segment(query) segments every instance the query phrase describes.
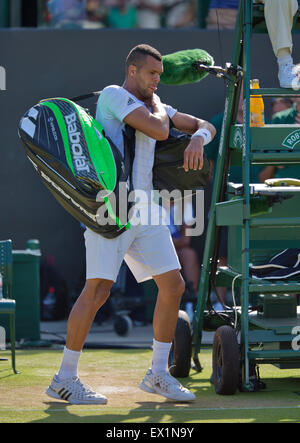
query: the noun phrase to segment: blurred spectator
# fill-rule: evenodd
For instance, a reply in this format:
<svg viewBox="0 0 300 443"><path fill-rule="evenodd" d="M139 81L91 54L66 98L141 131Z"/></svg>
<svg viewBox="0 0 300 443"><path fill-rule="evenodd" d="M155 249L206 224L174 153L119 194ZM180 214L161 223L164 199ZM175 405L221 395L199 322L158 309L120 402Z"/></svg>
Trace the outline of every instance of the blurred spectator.
<svg viewBox="0 0 300 443"><path fill-rule="evenodd" d="M271 107L272 119L274 115L275 114L282 111L292 107L293 105L293 101L291 98L287 97L279 97L272 100Z"/></svg>
<svg viewBox="0 0 300 443"><path fill-rule="evenodd" d="M293 102L292 106L285 110L280 112L273 115L272 123L275 124L291 124L300 125L300 97L295 97L293 99L294 104Z"/></svg>
<svg viewBox="0 0 300 443"><path fill-rule="evenodd" d="M194 24L195 18L196 0L137 0L136 4L138 12L138 27L143 28L159 28L163 26L166 27L185 27Z"/></svg>
<svg viewBox="0 0 300 443"><path fill-rule="evenodd" d="M175 0L165 0L164 3L165 8L164 12L165 26L168 27L187 27L193 25L195 20L196 12L195 14L196 5L194 1L186 0L181 1Z"/></svg>
<svg viewBox="0 0 300 443"><path fill-rule="evenodd" d="M85 24L85 27L104 27L105 25L106 18L107 14L107 10L105 6L105 2L101 0L86 0L86 13L89 24Z"/></svg>
<svg viewBox="0 0 300 443"><path fill-rule="evenodd" d="M112 28L144 28L179 27L187 27L195 24L197 0L42 0L42 9L43 23L52 27L75 28L97 28L106 26Z"/></svg>
<svg viewBox="0 0 300 443"><path fill-rule="evenodd" d="M153 29L161 27L161 22L162 16L164 9L164 0L139 0L136 2L137 14L137 24L139 28L153 28Z"/></svg>
<svg viewBox="0 0 300 443"><path fill-rule="evenodd" d="M106 22L108 27L115 28L133 28L137 26L137 13L136 8L133 1L127 0L106 0L106 4L108 12L107 14L107 18Z"/></svg>
<svg viewBox="0 0 300 443"><path fill-rule="evenodd" d="M260 174L260 179L263 183L266 179L273 178L293 178L300 179L300 170L299 165L291 165L273 166L269 165ZM273 115L272 124L284 124L295 125L300 126L300 97L294 97L294 102L292 106L288 108Z"/></svg>
<svg viewBox="0 0 300 443"><path fill-rule="evenodd" d="M208 158L212 163L213 168L216 162L218 153L222 126L224 113L220 113L213 117L210 121L215 127L217 131L216 135L212 142L205 147L205 151ZM230 168L228 180L229 182L240 183L242 182L242 170L241 166L231 166ZM241 90L237 115L236 119L236 123L241 124L243 123L243 91ZM259 183L259 179L258 175L261 169L261 166L251 166L251 177L250 179L252 183Z"/></svg>
<svg viewBox="0 0 300 443"><path fill-rule="evenodd" d="M45 20L50 26L62 28L79 28L83 27L83 23L86 18L86 0L46 0L44 7Z"/></svg>
<svg viewBox="0 0 300 443"><path fill-rule="evenodd" d="M193 289L196 291L198 290L200 275L200 267L196 251L190 246L191 237L186 236L185 232L188 227L190 227L194 220L193 217L193 212L192 201L186 201L190 197L186 197L181 209L184 217L178 212L180 209L176 203L171 203L170 208L170 223L169 228L178 257L186 280L192 282ZM183 221L182 225L177 225L176 222L178 218Z"/></svg>
<svg viewBox="0 0 300 443"><path fill-rule="evenodd" d="M239 0L211 0L209 12L207 18L207 29L234 29L236 21L239 4Z"/></svg>
<svg viewBox="0 0 300 443"><path fill-rule="evenodd" d="M186 235L186 229L191 226L194 220L193 213L192 199L190 197L186 197L181 205L174 201L170 201L170 221L169 228L175 249L182 268L182 273L186 283L186 291L182 298L183 309L187 312L191 321L193 317L193 312L199 285L200 277L200 265L197 252L191 245L191 237ZM182 222L182 224L176 224L177 220Z"/></svg>

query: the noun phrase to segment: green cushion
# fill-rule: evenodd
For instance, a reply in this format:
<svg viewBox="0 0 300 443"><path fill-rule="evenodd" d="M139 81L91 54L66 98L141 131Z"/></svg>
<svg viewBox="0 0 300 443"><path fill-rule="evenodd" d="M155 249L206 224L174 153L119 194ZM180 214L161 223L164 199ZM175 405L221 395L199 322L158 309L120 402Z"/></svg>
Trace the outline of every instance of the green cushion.
<svg viewBox="0 0 300 443"><path fill-rule="evenodd" d="M206 72L200 71L192 65L200 60L202 64L209 66L214 65L214 58L204 50L200 49L188 49L163 56L163 65L164 71L160 78L161 83L168 85L181 85L198 82L204 78L209 74Z"/></svg>

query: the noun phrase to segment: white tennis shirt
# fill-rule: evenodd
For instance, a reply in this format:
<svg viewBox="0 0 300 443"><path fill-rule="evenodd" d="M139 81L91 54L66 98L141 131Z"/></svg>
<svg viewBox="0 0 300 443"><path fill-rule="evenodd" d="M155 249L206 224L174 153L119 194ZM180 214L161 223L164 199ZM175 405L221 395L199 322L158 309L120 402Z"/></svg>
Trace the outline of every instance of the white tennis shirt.
<svg viewBox="0 0 300 443"><path fill-rule="evenodd" d="M136 98L135 96L122 87L116 85L112 85L103 89L97 103L96 120L100 122L104 129L106 135L109 136L116 146L120 151L123 156L124 152L124 147L122 131L125 125L122 120L130 113L141 106L146 106L145 103ZM133 186L135 190L151 191L153 189L152 178L152 170L153 166L156 140L136 130L136 140L135 155L132 172ZM177 110L168 105L163 104L170 119L174 116Z"/></svg>

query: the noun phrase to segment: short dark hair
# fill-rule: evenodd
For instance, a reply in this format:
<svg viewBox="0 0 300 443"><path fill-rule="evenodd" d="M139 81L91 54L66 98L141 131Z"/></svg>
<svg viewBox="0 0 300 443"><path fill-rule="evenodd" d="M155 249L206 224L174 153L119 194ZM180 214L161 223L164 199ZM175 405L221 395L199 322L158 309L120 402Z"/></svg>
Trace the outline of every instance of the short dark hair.
<svg viewBox="0 0 300 443"><path fill-rule="evenodd" d="M290 107L292 107L294 102L293 101L291 98L287 97L281 97L277 98L273 98L271 104L272 106L278 103L282 103Z"/></svg>
<svg viewBox="0 0 300 443"><path fill-rule="evenodd" d="M157 60L161 62L162 60L162 56L160 52L154 48L147 44L140 44L136 46L129 52L129 53L126 59L126 70L127 72L129 66L132 65L136 65L134 66L140 67L142 62L147 56L151 56Z"/></svg>

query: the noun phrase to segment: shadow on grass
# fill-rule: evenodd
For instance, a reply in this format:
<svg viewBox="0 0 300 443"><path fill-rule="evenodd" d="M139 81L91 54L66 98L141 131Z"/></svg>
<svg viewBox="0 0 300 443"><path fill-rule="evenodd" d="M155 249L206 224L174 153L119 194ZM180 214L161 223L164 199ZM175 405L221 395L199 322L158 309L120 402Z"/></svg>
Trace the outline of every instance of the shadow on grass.
<svg viewBox="0 0 300 443"><path fill-rule="evenodd" d="M4 369L0 369L0 381L4 380L4 379L18 375L17 373L16 375L10 367L10 371L12 372L8 373L7 368L2 368ZM3 375L4 374L6 375Z"/></svg>
<svg viewBox="0 0 300 443"><path fill-rule="evenodd" d="M296 387L296 380L300 391L299 379L294 380L290 380L288 394L296 401L289 405L288 401L281 405L278 401L278 391L276 392L277 400L274 404L271 397L275 395L272 390L261 391L256 393L238 393L234 396L226 397L230 402L224 402L224 396L219 396L214 393L213 387L197 387L193 390L197 397L197 401L190 403L177 403L167 400L163 403L154 401L136 402L136 407L129 409L124 408L123 411L116 408L109 409L109 402L108 406L94 405L96 406L71 405L56 401L45 402L46 407L44 411L47 416L41 419L33 420L32 423L95 423L102 424L102 432L114 428L109 424L118 424L130 428L130 424L165 424L188 423L196 425L201 422L219 423L223 422L276 423L300 423L300 396L297 403L297 397L298 391L289 389ZM200 405L199 402L204 395L204 391L210 391L210 402L206 403L204 398ZM269 405L265 405L262 399L264 391L268 394ZM212 404L213 399L213 407L206 404ZM249 402L244 400L249 398ZM243 400L242 405L239 400ZM285 388L283 392L287 393Z"/></svg>
<svg viewBox="0 0 300 443"><path fill-rule="evenodd" d="M85 416L82 411L83 406L72 406L72 410L69 409L69 405L63 405L56 403L49 403L47 408L44 412L49 415L45 418L31 421L31 423L96 423L105 425L112 424L118 424L127 425L130 429L130 424L135 423L143 424L166 423L170 424L181 423L191 423L195 424L203 422L220 423L225 422L229 423L233 422L258 423L300 423L300 409L286 408L277 409L277 410L265 408L258 410L244 409L214 410L195 409L187 407L183 412L181 407L176 406L171 409L170 404L161 404L146 402L142 402L138 408L132 409L126 414L112 413L105 413L105 407L99 407L99 416L93 408L94 414L89 415L88 410ZM80 413L75 410L80 407ZM112 427L106 426L107 430ZM168 405L168 411L165 410Z"/></svg>

